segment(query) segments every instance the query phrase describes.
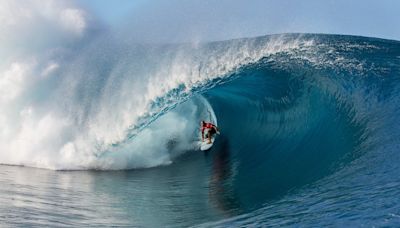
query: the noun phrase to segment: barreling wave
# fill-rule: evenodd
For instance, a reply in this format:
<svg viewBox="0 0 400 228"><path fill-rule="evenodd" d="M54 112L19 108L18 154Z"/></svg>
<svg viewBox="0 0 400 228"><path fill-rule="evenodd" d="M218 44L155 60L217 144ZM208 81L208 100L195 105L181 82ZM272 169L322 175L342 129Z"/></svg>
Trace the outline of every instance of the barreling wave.
<svg viewBox="0 0 400 228"><path fill-rule="evenodd" d="M102 37L78 50L69 50L65 57L54 60L50 54L32 63L13 62L0 83L10 89L2 95L1 106L5 112L0 117L3 128L0 140L2 151L9 151L0 157L2 163L57 169L130 169L170 164L177 155L196 149L198 120L207 118L207 111L215 111L226 138L232 143L231 147L257 151L251 155L236 151L240 161L250 160L268 162L255 167L271 167L285 161L280 159L295 154L299 168L314 167L306 172L329 169L333 164L340 163L342 158L354 155L354 151L361 151L374 144L369 142L371 114L370 107L380 106L379 101L384 94L390 95L391 90L379 88L381 79L394 77L398 72L398 42L357 37L291 34L192 45L188 44L155 46L131 45L111 37ZM39 72L41 76L33 81L29 76ZM375 61L381 55L388 61ZM319 160L317 167L309 156ZM211 108L200 94L211 102ZM308 154L296 154L306 150Z"/></svg>
<svg viewBox="0 0 400 228"><path fill-rule="evenodd" d="M194 46L190 45L165 45L159 46L133 45L109 36L101 36L91 42L71 47L42 52L28 60L11 61L4 64L6 69L1 81L2 93L0 105L5 112L1 114L0 119L3 128L0 140L3 153L0 162L6 164L23 165L54 169L125 169L147 167L171 163L172 158L167 149L168 141L177 135L192 131L198 120L193 117L176 114L158 135L147 126L179 104L204 91L218 84L241 67L271 54L299 49L312 45L313 40L283 36L212 43ZM191 150L193 138L177 141L187 145L185 150ZM163 120L175 114L172 110ZM147 139L142 138L147 133Z"/></svg>
<svg viewBox="0 0 400 228"><path fill-rule="evenodd" d="M111 170L144 168L167 165L179 160L178 167L185 162L184 155L198 153L199 121L205 119L217 123L221 132L210 152L214 156L211 164L199 165L200 173L209 178L207 188L209 205L193 210L197 223L207 221L210 204L217 212L213 218L225 220L203 226L243 226L250 224L265 226L295 224L291 218L301 219L303 214L318 214L306 222L325 226L324 219L318 215L338 218L335 213L342 204L351 206L358 212L348 215L351 221L367 221L372 213L359 206L373 199L390 204L398 194L399 103L400 43L396 41L350 36L308 34L286 34L200 44L162 45L138 45L112 37L99 37L91 42L40 53L30 58L4 62L1 66L0 91L0 164L29 166L59 170L94 169ZM390 219L397 208L393 206L373 211L374 215ZM179 173L159 185L164 186L184 178L196 179L189 174L183 175ZM362 196L352 197L354 191L369 193ZM182 219L184 225L192 225L194 221ZM200 209L205 213L204 217L196 215ZM283 214L291 219L280 219ZM379 186L386 186L383 192Z"/></svg>

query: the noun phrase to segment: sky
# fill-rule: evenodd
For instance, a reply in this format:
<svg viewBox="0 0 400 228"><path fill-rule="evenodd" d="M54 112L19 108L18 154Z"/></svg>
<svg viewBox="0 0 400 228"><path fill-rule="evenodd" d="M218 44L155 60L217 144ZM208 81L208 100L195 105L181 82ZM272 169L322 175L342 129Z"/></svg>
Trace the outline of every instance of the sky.
<svg viewBox="0 0 400 228"><path fill-rule="evenodd" d="M187 0L161 0L155 1L133 0L118 0L114 1L102 0L84 0L78 1L105 23L114 27L122 27L132 32L136 39L157 42L171 42L217 40L256 36L270 34L293 32L304 32L359 35L400 40L400 0L355 0L351 1L345 0L257 0L249 1L227 0L203 0L199 1Z"/></svg>

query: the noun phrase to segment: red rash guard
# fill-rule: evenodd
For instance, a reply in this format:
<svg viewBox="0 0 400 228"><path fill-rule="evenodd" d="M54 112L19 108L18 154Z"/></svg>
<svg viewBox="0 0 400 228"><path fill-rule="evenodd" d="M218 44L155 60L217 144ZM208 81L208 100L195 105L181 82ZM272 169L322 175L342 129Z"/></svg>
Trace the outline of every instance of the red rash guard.
<svg viewBox="0 0 400 228"><path fill-rule="evenodd" d="M214 125L211 123L207 123L204 125L203 126L201 129L202 133L204 133L204 130L207 129L212 129Z"/></svg>

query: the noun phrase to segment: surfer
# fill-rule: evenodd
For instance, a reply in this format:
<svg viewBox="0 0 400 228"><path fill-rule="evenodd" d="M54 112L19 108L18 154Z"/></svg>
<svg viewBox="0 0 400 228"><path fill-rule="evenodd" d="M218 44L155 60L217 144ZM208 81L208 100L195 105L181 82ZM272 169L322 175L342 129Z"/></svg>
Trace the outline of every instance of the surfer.
<svg viewBox="0 0 400 228"><path fill-rule="evenodd" d="M210 144L213 142L211 141L212 135L213 135L218 132L219 132L218 128L214 124L207 122L203 121L201 121L201 125L202 139L203 143L204 141L204 133L207 129L206 136L208 139L208 144Z"/></svg>

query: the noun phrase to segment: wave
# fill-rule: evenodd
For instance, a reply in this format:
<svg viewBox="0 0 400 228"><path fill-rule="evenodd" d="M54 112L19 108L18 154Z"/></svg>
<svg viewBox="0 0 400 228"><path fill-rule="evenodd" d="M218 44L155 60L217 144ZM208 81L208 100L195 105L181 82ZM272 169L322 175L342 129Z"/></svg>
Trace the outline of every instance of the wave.
<svg viewBox="0 0 400 228"><path fill-rule="evenodd" d="M6 61L1 65L0 84L0 164L31 166L59 170L85 170L89 169L112 170L148 168L158 166L168 166L168 173L163 176L164 169L153 169L151 176L166 180L151 187L162 191L172 183L188 183L187 189L201 188L201 198L193 209L197 223L208 221L210 209L213 219L227 219L202 225L205 226L243 226L247 224L278 225L282 214L297 217L303 212L326 210L322 215L329 215L330 211L337 211L341 204L328 202L333 198L340 198L347 202L353 200L351 191L355 189L373 193L376 199L392 202L398 185L392 184L383 193L379 187L397 180L397 165L399 108L400 42L366 37L312 34L286 34L199 44L161 45L137 45L111 37L101 37L89 43L36 55L32 60ZM198 152L199 122L204 119L217 123L221 131L212 149L205 154ZM371 213L362 208L358 218L368 219ZM207 183L207 187L190 184L200 178ZM393 213L390 208L380 210L374 214ZM173 205L182 199L173 196L170 201ZM194 222L189 219L181 219L187 226ZM171 192L163 191L162 198L168 198ZM290 226L291 218L283 220ZM184 195L190 201L194 195Z"/></svg>
<svg viewBox="0 0 400 228"><path fill-rule="evenodd" d="M124 144L144 129L150 123L178 104L215 85L229 74L242 66L274 53L311 45L312 41L279 36L260 39L237 40L229 42L219 42L197 46L187 45L163 45L159 46L133 45L109 36L101 36L90 43L61 49L42 51L28 60L24 59L3 63L5 70L0 84L3 92L1 98L1 109L7 111L0 118L3 127L1 140L2 151L6 151L1 157L0 162L4 164L24 165L52 169L125 169L146 167L170 163L169 153L160 154L160 148L149 149L143 142L143 148L137 147L126 155L103 158L98 155L114 151L118 155L118 144ZM126 164L126 156L139 159Z"/></svg>
<svg viewBox="0 0 400 228"><path fill-rule="evenodd" d="M249 155L236 151L240 161L264 161L268 163L256 167L272 167L285 161L284 156L311 148L306 154L296 154L300 167L315 167L307 172L329 167L358 148L363 148L369 133L365 124L369 112L365 112L377 96L382 96L386 91L373 91L370 81L378 80L384 75L396 75L398 63L398 42L357 37L302 34L288 34L193 45L137 45L108 36L99 38L87 45L37 56L34 61L12 62L3 74L0 85L3 91L0 106L5 112L0 115L0 122L3 128L0 140L3 153L0 157L0 163L55 169L128 169L170 164L177 155L195 149L193 142L197 140L196 129L206 110L215 110L225 136L232 143L231 147L265 152L261 159L252 157L262 152ZM377 62L375 58L381 54L392 62ZM318 166L314 166L310 156L321 159ZM210 108L199 93L212 103ZM173 152L170 147L178 143L177 151ZM360 102L361 97L365 97L366 101ZM365 87L358 86L368 83Z"/></svg>

